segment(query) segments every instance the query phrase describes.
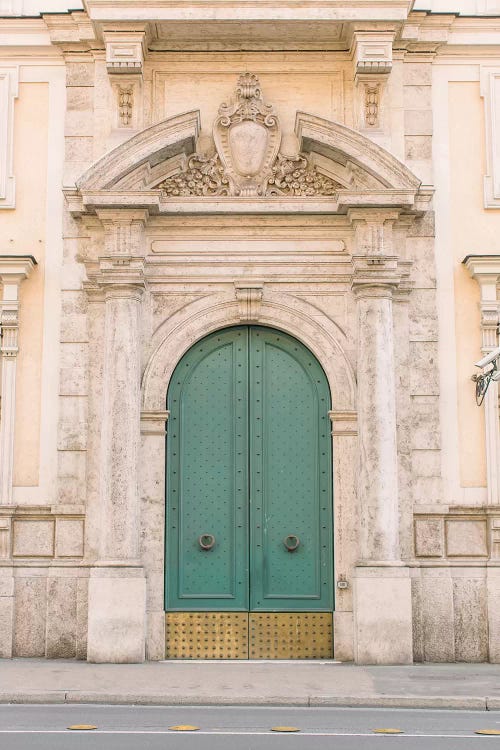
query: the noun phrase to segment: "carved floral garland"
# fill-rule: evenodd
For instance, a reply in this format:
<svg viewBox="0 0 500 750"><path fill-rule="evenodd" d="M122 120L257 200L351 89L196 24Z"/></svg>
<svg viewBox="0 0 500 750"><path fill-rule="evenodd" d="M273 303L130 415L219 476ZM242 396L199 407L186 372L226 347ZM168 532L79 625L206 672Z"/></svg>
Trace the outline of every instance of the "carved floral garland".
<svg viewBox="0 0 500 750"><path fill-rule="evenodd" d="M288 158L278 154L264 194L268 196L330 196L343 186L317 171L315 167L310 165L306 157L299 155L293 158ZM222 196L230 194L229 179L225 176L225 171L217 154L211 157L196 154L189 158L187 170L163 181L157 186L169 197L202 196Z"/></svg>

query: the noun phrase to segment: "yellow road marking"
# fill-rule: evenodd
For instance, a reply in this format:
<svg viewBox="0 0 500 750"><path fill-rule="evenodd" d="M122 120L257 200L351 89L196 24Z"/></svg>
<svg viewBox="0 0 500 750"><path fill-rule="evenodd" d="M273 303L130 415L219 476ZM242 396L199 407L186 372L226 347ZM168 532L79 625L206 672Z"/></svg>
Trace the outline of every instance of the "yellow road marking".
<svg viewBox="0 0 500 750"><path fill-rule="evenodd" d="M98 728L94 725L84 724L77 724L67 727L67 729L72 730L82 730L80 731L94 730Z"/></svg>
<svg viewBox="0 0 500 750"><path fill-rule="evenodd" d="M299 728L290 726L277 726L271 728L271 731L276 732L299 732L300 730Z"/></svg>
<svg viewBox="0 0 500 750"><path fill-rule="evenodd" d="M199 730L199 726L189 725L177 725L169 727L169 730L174 731L195 731Z"/></svg>
<svg viewBox="0 0 500 750"><path fill-rule="evenodd" d="M378 728L371 730L375 733L384 734L404 734L403 730L395 728Z"/></svg>

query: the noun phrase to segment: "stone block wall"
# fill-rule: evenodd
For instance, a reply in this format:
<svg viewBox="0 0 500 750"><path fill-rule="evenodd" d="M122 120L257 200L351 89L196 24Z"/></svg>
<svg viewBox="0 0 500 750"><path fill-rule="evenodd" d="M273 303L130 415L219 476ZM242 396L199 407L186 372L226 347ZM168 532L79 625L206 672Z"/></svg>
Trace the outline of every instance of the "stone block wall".
<svg viewBox="0 0 500 750"><path fill-rule="evenodd" d="M412 572L414 635L414 661L449 662L468 662L497 661L495 642L490 631L496 624L496 573L499 555L500 508L465 508L457 506L441 511L414 514L415 557L417 565Z"/></svg>

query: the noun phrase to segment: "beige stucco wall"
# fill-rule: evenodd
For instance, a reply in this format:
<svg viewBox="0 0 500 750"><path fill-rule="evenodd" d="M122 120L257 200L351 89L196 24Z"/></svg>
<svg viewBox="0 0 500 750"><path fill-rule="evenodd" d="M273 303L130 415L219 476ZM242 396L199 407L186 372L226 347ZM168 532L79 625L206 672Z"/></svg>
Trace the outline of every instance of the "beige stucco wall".
<svg viewBox="0 0 500 750"><path fill-rule="evenodd" d="M19 354L17 363L14 474L14 485L37 486L39 479L40 415L41 401L41 366L43 335L43 304L46 202L48 115L48 83L20 83L18 97L15 103L14 126L14 172L16 176L16 209L1 212L2 230L0 234L0 254L34 255L39 264L28 280L21 285L20 302Z"/></svg>
<svg viewBox="0 0 500 750"><path fill-rule="evenodd" d="M498 251L499 215L497 211L484 208L483 195L483 178L485 171L484 111L478 82L450 82L449 90L450 154L452 245L454 272L457 382L460 463L461 484L465 487L486 486L486 475L484 429L484 409L477 409L474 398L474 386L470 379L475 369L473 364L481 355L481 342L479 300L479 287L462 264L464 257L469 254L479 254L494 253Z"/></svg>

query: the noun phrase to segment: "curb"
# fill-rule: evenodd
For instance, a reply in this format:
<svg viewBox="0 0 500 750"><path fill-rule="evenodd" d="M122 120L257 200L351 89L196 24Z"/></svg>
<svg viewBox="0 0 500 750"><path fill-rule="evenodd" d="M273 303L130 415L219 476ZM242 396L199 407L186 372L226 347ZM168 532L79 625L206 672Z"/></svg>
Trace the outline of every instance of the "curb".
<svg viewBox="0 0 500 750"><path fill-rule="evenodd" d="M108 693L93 691L60 690L39 692L0 692L0 704L83 704L184 706L266 706L392 708L477 710L483 711L500 709L500 699L470 696L369 696L305 696L301 698L286 696L221 696L199 697L193 695L128 693Z"/></svg>

